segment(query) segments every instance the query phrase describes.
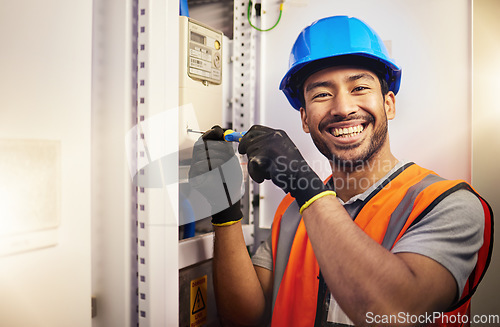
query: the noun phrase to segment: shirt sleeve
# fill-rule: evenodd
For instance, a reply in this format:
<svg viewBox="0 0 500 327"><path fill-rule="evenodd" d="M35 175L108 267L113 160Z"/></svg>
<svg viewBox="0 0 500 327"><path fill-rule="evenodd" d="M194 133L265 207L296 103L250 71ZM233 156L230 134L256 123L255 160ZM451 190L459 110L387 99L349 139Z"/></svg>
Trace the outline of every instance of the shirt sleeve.
<svg viewBox="0 0 500 327"><path fill-rule="evenodd" d="M477 259L477 253L483 243L484 223L484 213L480 201L474 194L467 190L459 190L446 197L438 204L423 218L408 230L395 245L392 250L393 253L409 252L424 255L436 261L450 271L456 281L460 298L468 278L475 266Z"/></svg>
<svg viewBox="0 0 500 327"><path fill-rule="evenodd" d="M273 266L271 246L271 236L269 236L265 241L260 244L255 253L252 257L252 262L255 266L259 266L272 271L273 270Z"/></svg>

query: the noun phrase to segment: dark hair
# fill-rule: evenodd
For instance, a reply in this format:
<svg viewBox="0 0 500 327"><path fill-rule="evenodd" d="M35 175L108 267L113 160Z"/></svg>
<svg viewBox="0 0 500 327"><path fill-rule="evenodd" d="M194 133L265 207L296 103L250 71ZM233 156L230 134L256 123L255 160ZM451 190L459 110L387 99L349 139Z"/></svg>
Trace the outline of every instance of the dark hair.
<svg viewBox="0 0 500 327"><path fill-rule="evenodd" d="M299 99L302 107L305 107L305 101L303 88L305 82L309 76L323 69L330 67L347 65L363 67L373 72L378 77L381 87L382 96L385 96L389 90L389 86L387 80L388 73L385 65L379 61L365 56L357 55L348 55L344 56L340 56L318 60L303 67L293 76L294 80L294 84L298 86Z"/></svg>

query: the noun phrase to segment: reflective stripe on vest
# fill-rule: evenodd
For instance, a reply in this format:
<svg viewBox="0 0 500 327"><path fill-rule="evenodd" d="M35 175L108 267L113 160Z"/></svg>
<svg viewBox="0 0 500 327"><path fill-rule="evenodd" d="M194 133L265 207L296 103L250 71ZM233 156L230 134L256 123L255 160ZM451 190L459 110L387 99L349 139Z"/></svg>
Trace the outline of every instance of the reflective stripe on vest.
<svg viewBox="0 0 500 327"><path fill-rule="evenodd" d="M419 221L446 196L460 189L466 189L474 193L481 201L485 214L485 228L483 245L479 251L477 264L464 289L461 300L452 309L454 313L467 314L470 298L484 275L490 260L493 236L492 213L488 204L464 181L447 181L431 171L410 163L395 172L378 188L370 194L353 221L366 233L385 248L390 250L408 228ZM320 269L317 262L302 219L298 212L298 206L292 197L288 194L279 205L275 215L272 231L273 270L274 274L272 326L313 326L315 322ZM448 324L438 324L435 326L459 326Z"/></svg>

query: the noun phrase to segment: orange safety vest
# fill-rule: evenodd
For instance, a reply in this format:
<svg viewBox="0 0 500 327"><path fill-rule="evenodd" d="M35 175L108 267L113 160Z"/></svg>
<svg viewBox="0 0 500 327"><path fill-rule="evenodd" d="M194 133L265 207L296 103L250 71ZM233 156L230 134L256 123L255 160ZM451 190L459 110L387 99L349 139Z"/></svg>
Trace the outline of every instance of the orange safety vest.
<svg viewBox="0 0 500 327"><path fill-rule="evenodd" d="M354 218L354 222L373 239L386 248L390 250L410 226L416 223L438 204L443 198L460 189L469 190L480 199L485 215L485 226L482 246L479 251L476 265L465 286L460 300L445 314L454 316L435 324L434 326L464 326L468 324L459 324L455 319L457 315L470 315L470 299L487 270L491 256L493 241L493 215L491 209L485 200L475 192L469 184L463 181L450 181L437 176L434 172L420 167L413 163L408 163L390 176L381 186L371 193L358 213ZM289 193L281 202L275 214L272 231L273 272L274 278L272 327L285 327L296 326L314 326L316 320L320 269L306 231L305 225L298 212L298 206Z"/></svg>

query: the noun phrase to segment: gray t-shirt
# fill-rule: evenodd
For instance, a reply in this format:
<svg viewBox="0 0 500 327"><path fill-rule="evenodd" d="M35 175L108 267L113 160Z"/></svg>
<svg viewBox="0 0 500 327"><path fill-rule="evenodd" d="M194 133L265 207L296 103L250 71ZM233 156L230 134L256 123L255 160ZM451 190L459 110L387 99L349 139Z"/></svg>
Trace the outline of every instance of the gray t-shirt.
<svg viewBox="0 0 500 327"><path fill-rule="evenodd" d="M483 242L484 220L484 212L478 197L466 190L458 190L445 198L417 223L405 232L403 236L392 249L392 253L410 252L426 256L436 261L450 271L456 281L459 292L459 298L467 280L477 261L477 253ZM344 203L339 199L351 217L355 216L368 196L376 188L394 172L406 163L400 161L388 174L363 193L355 196ZM269 238L259 246L252 258L253 264L267 269L272 270L273 266L272 261L271 238ZM331 297L328 316L328 321L350 325L354 325L336 304L335 300Z"/></svg>

